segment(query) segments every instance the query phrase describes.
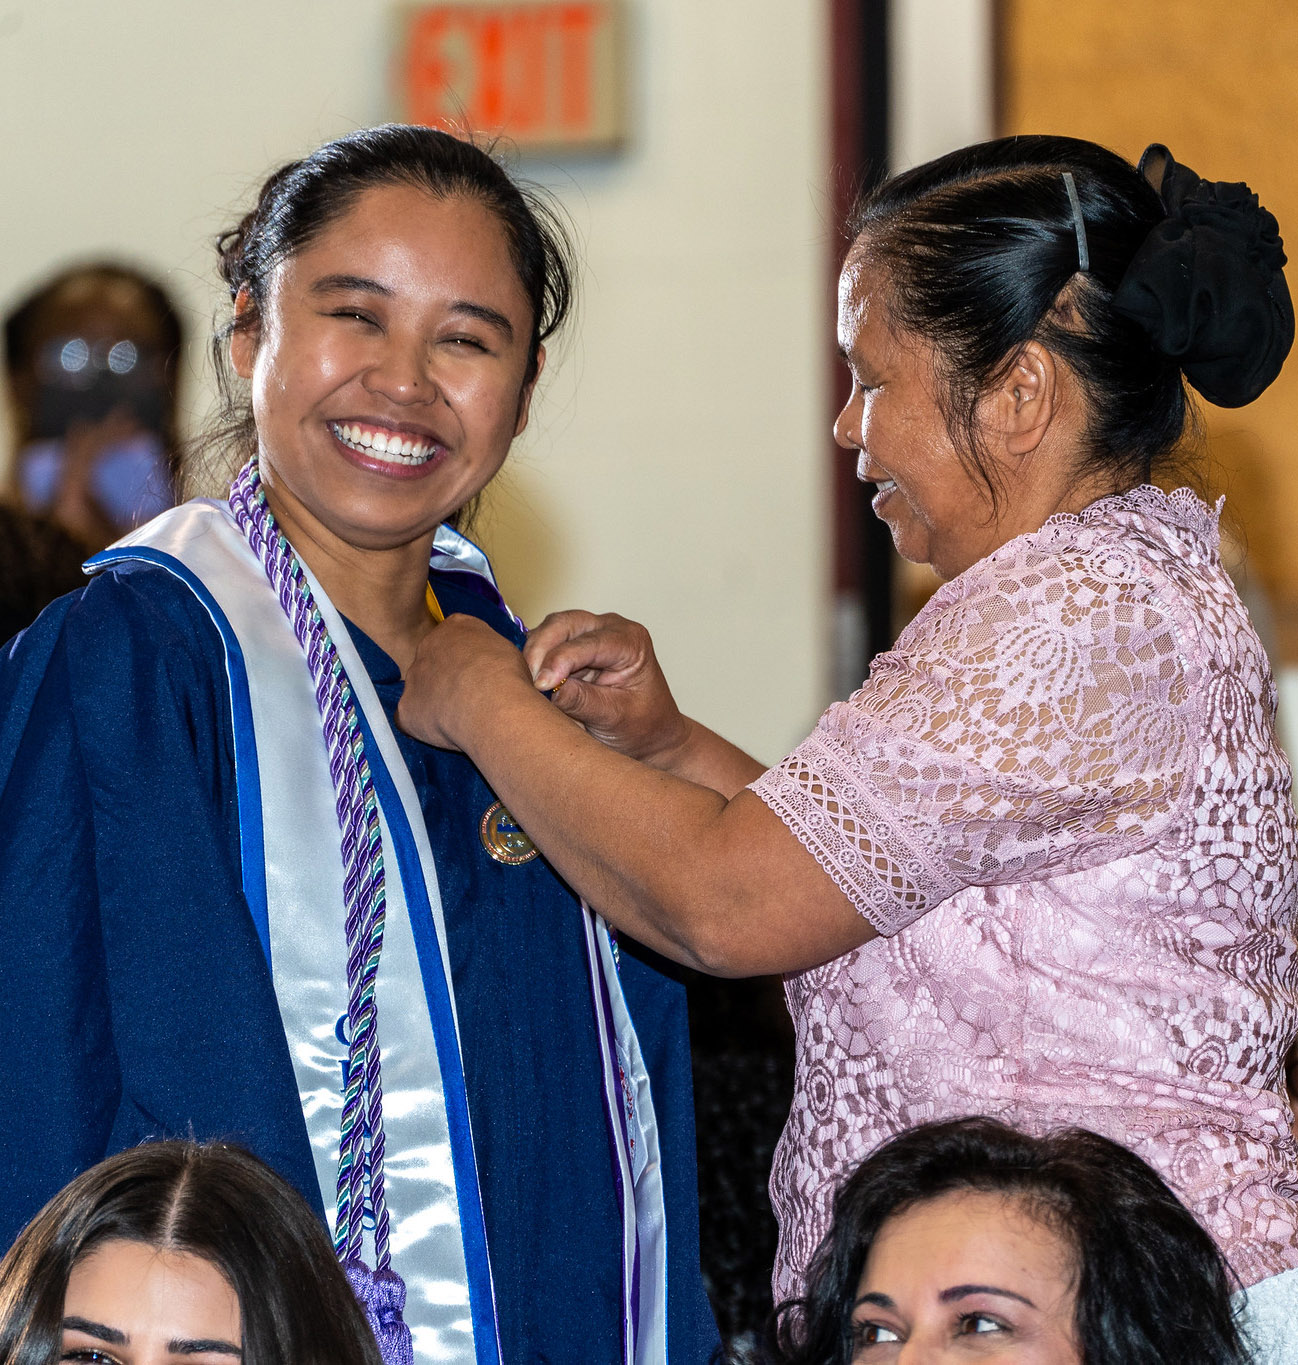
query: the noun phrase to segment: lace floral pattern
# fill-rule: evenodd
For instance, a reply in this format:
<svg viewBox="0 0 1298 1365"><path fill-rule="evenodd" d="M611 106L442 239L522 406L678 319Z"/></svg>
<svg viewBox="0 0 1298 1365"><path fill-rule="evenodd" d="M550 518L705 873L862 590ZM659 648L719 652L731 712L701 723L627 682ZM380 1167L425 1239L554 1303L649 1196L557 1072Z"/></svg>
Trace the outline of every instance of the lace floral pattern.
<svg viewBox="0 0 1298 1365"><path fill-rule="evenodd" d="M1298 963L1294 942L1296 837L1288 767L1274 736L1275 691L1263 652L1217 553L1216 515L1189 492L1144 488L1102 501L1013 541L940 589L849 701L831 706L808 741L753 785L882 935L854 952L787 982L799 1053L794 1103L771 1178L781 1229L775 1298L800 1292L807 1261L828 1225L833 1192L844 1175L880 1142L915 1123L970 1113L992 1114L1035 1131L1076 1123L1127 1143L1165 1175L1218 1239L1246 1284L1298 1265L1298 1174L1280 1057L1298 1029Z"/></svg>

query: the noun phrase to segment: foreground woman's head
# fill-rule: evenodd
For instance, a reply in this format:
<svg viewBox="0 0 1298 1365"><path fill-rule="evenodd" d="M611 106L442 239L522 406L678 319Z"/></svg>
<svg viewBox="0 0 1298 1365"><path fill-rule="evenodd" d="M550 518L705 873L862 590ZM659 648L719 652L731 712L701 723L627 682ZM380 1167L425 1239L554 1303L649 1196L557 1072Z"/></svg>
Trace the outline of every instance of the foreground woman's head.
<svg viewBox="0 0 1298 1365"><path fill-rule="evenodd" d="M300 1196L258 1160L235 1147L161 1141L122 1152L79 1176L44 1207L0 1263L0 1361L5 1365L50 1365L59 1360L116 1362L120 1365L234 1365L380 1365L373 1336L334 1255L327 1232Z"/></svg>
<svg viewBox="0 0 1298 1365"><path fill-rule="evenodd" d="M838 1193L831 1230L812 1260L805 1299L782 1306L772 1359L782 1365L873 1365L975 1360L1032 1365L1153 1365L1194 1360L1199 1365L1241 1365L1247 1360L1231 1313L1231 1276L1214 1243L1160 1178L1144 1162L1117 1144L1079 1129L1034 1139L993 1120L976 1118L923 1126L885 1145L863 1163Z"/></svg>
<svg viewBox="0 0 1298 1365"><path fill-rule="evenodd" d="M905 558L929 562L947 578L1052 514L1137 485L1182 442L1189 417L1186 382L1213 403L1233 407L1252 401L1275 377L1292 341L1294 322L1277 224L1245 186L1206 182L1153 147L1138 168L1094 143L1065 137L1021 136L966 147L886 181L863 198L850 225L852 241L840 280L838 338L853 377L852 391L835 427L840 444L860 451L859 476L880 488L874 504Z"/></svg>

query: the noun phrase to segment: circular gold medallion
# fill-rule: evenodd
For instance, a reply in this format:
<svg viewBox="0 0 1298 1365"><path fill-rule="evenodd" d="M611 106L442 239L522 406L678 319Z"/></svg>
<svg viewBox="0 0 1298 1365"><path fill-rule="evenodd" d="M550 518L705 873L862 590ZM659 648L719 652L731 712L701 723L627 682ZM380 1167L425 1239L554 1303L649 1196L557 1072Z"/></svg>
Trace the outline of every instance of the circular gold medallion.
<svg viewBox="0 0 1298 1365"><path fill-rule="evenodd" d="M513 866L522 865L536 858L539 851L501 802L496 801L485 812L480 823L480 839L485 850L492 859L503 864Z"/></svg>

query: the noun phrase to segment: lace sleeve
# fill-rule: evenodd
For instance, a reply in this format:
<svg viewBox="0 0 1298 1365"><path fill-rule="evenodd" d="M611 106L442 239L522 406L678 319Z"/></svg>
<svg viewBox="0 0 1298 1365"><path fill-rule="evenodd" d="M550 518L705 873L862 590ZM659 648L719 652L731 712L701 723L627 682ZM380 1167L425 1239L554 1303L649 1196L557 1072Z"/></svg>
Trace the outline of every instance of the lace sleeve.
<svg viewBox="0 0 1298 1365"><path fill-rule="evenodd" d="M810 737L752 788L786 823L881 934L892 934L961 888L1027 881L1091 867L1150 847L1180 816L1189 795L1199 728L1193 666L1177 622L1130 557L1054 553L971 571L940 590L891 651L876 658L867 682L848 702L832 705Z"/></svg>

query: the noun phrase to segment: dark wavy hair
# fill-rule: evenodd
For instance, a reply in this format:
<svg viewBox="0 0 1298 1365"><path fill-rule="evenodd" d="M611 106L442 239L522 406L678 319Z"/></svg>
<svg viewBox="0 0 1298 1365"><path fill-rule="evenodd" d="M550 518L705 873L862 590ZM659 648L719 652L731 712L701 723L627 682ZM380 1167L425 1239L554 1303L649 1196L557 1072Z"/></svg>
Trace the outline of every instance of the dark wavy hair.
<svg viewBox="0 0 1298 1365"><path fill-rule="evenodd" d="M784 1302L773 1317L767 1340L767 1365L849 1365L852 1353L851 1320L858 1287L872 1245L886 1222L914 1206L959 1191L993 1192L1021 1199L1030 1215L1058 1233L1073 1249L1077 1265L1075 1324L1083 1365L1158 1365L1193 1361L1197 1365L1245 1365L1250 1360L1232 1310L1231 1293L1238 1285L1214 1242L1164 1182L1145 1162L1118 1144L1082 1129L1067 1129L1036 1139L989 1118L968 1118L917 1127L882 1146L858 1167L836 1195L832 1227L811 1260L805 1297Z"/></svg>
<svg viewBox="0 0 1298 1365"><path fill-rule="evenodd" d="M996 495L980 446L976 415L979 398L1007 372L1018 348L1034 338L1070 365L1087 402L1086 463L1092 469L1113 469L1135 484L1181 443L1191 412L1179 362L1157 351L1141 325L1114 309L1114 294L1150 232L1167 216L1159 195L1130 162L1093 142L1061 136L1034 135L1002 138L962 148L894 177L864 193L847 225L852 239L888 276L887 314L893 325L921 336L937 351L939 404L955 445ZM1089 254L1088 270L1079 274L1079 240L1064 172L1071 173L1079 199Z"/></svg>
<svg viewBox="0 0 1298 1365"><path fill-rule="evenodd" d="M574 298L575 256L561 213L540 190L514 180L492 153L468 139L423 126L388 124L355 131L277 169L262 185L255 205L238 224L216 238L220 274L232 299L245 287L253 305L237 321L232 318L214 332L211 349L221 400L220 413L196 444L195 455L201 459L220 450L236 454L240 462L256 451L256 432L246 392L231 374L226 354L234 329L257 326L275 266L299 252L347 212L367 189L382 186L412 186L440 199L464 197L483 204L501 224L520 283L531 304L533 321L525 383L536 376L539 347L563 325Z"/></svg>
<svg viewBox="0 0 1298 1365"><path fill-rule="evenodd" d="M81 1174L54 1197L22 1232L0 1264L0 1365L54 1365L62 1357L61 1336L67 1286L74 1264L106 1242L118 1238L197 1256L215 1265L236 1292L240 1306L244 1365L382 1365L373 1334L336 1258L326 1230L300 1195L260 1161L236 1146L164 1140L123 1151Z"/></svg>

